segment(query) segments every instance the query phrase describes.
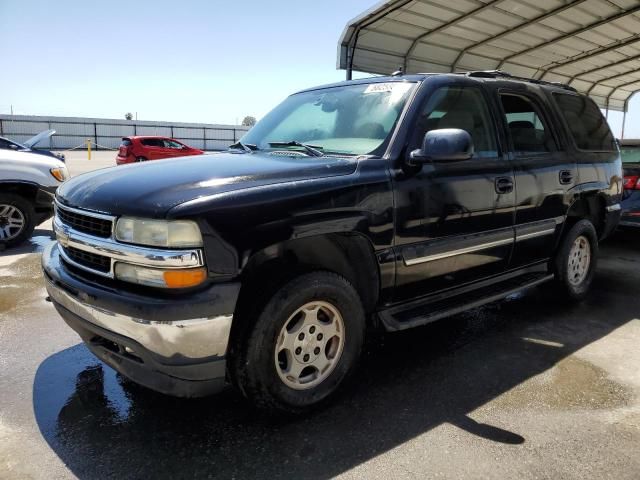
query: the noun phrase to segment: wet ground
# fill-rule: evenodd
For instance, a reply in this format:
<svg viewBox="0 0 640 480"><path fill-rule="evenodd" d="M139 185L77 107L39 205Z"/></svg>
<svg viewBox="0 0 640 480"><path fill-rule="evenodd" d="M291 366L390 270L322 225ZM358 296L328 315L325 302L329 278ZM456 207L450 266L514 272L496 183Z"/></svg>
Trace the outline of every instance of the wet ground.
<svg viewBox="0 0 640 480"><path fill-rule="evenodd" d="M128 383L91 355L45 300L39 267L39 253L51 237L46 223L37 230L33 242L20 250L0 253L0 478L83 478L329 478L489 478L640 479L640 233L620 233L604 245L592 296L584 304L572 305L546 286L423 328L369 339L358 376L330 407L302 419L270 418L254 410L233 390L202 400L176 400Z"/></svg>

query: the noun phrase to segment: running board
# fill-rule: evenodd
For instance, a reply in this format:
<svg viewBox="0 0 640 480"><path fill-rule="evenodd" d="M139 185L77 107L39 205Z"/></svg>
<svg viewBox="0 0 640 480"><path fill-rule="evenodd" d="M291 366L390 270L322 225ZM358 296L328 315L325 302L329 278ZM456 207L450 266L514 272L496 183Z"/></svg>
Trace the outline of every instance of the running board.
<svg viewBox="0 0 640 480"><path fill-rule="evenodd" d="M461 293L447 298L434 301L431 297L421 301L392 307L378 312L379 318L387 331L397 331L427 324L445 317L451 316L476 307L502 299L512 294L538 285L554 278L554 275L546 272L533 272L524 274L468 292Z"/></svg>

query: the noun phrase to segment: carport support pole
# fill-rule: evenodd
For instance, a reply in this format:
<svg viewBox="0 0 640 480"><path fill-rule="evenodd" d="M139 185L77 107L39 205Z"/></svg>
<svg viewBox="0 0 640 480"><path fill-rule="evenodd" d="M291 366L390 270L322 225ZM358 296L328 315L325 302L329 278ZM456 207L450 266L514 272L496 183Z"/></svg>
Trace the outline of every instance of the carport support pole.
<svg viewBox="0 0 640 480"><path fill-rule="evenodd" d="M357 45L360 29L358 28L355 33L353 40L353 44L351 47L347 46L347 63L346 80L352 80L353 65L356 46ZM350 50L350 55L348 54Z"/></svg>
<svg viewBox="0 0 640 480"><path fill-rule="evenodd" d="M627 112L625 109L623 113L622 128L621 135L621 139L624 139L624 133L625 129L626 117Z"/></svg>

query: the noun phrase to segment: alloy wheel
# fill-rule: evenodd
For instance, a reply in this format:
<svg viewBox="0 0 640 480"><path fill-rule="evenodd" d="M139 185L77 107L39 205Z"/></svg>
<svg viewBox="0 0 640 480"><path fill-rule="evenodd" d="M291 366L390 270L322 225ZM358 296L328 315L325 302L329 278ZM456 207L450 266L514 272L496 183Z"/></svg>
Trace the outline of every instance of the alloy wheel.
<svg viewBox="0 0 640 480"><path fill-rule="evenodd" d="M591 262L591 247L587 238L581 235L576 238L569 252L568 265L568 282L575 286L580 285L585 279L588 273Z"/></svg>
<svg viewBox="0 0 640 480"><path fill-rule="evenodd" d="M17 237L23 230L26 223L24 215L21 210L13 205L5 204L0 204L0 240L6 241Z"/></svg>
<svg viewBox="0 0 640 480"><path fill-rule="evenodd" d="M315 387L327 378L337 365L343 352L345 341L344 321L338 309L329 303L322 301L312 301L297 309L286 321L279 334L275 351L275 366L281 380L292 389L303 390Z"/></svg>

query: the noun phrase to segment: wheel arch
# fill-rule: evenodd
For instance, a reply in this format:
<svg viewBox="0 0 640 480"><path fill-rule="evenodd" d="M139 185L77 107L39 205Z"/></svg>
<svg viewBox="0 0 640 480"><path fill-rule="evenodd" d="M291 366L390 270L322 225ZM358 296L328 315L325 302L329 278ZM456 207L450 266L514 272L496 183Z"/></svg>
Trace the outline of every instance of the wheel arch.
<svg viewBox="0 0 640 480"><path fill-rule="evenodd" d="M365 312L369 318L377 303L380 290L380 279L379 268L372 245L364 235L357 233L332 233L280 242L253 253L243 267L240 275L242 284L236 303L230 337L228 354L233 357L240 342L246 335L261 309L281 285L297 276L313 271L322 270L333 272L346 278L354 287L362 300Z"/></svg>
<svg viewBox="0 0 640 480"><path fill-rule="evenodd" d="M239 302L243 296L243 290L247 291L257 282L266 276L274 280L278 284L300 274L315 270L331 271L344 277L352 284L360 296L366 312L371 312L377 304L380 287L380 279L379 268L371 242L361 233L332 233L284 241L270 246L253 253L242 269L241 275L243 286L240 293Z"/></svg>
<svg viewBox="0 0 640 480"><path fill-rule="evenodd" d="M2 193L10 193L14 194L19 195L31 201L35 201L39 187L37 184L31 182L23 181L12 181L0 181L0 185L2 188Z"/></svg>
<svg viewBox="0 0 640 480"><path fill-rule="evenodd" d="M565 225L563 231L563 237L576 222L582 219L588 219L594 226L600 239L605 232L606 210L607 201L605 196L602 192L596 191L592 191L579 194L570 205L567 211Z"/></svg>

